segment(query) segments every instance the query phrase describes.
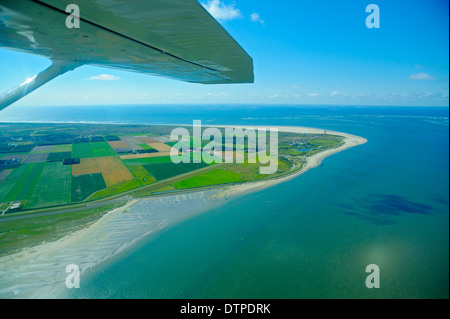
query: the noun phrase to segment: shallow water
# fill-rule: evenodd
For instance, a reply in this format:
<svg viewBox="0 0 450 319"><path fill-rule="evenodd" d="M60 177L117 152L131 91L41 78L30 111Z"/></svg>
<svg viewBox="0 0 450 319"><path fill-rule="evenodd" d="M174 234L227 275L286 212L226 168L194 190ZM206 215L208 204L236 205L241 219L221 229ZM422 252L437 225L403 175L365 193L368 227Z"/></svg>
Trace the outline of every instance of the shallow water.
<svg viewBox="0 0 450 319"><path fill-rule="evenodd" d="M82 288L66 292L68 296L78 298L374 298L448 298L449 263L449 202L448 109L406 109L347 108L339 110L334 108L314 110L298 108L277 109L264 107L236 109L228 115L220 108L213 118L220 124L243 124L292 125L316 127L354 134L368 139L368 143L332 156L324 160L323 165L285 183L228 202L145 240L110 263L105 263L82 277ZM378 264L381 274L381 289L366 289L366 266L370 264ZM170 122L190 122L189 114L182 110ZM277 117L284 110L288 116Z"/></svg>

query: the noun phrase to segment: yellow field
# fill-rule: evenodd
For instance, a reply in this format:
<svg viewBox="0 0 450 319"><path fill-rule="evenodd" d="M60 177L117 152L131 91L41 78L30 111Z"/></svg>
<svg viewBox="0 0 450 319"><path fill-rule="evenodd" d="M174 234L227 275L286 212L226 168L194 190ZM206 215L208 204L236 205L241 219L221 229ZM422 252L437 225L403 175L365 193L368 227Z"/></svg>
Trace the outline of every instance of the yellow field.
<svg viewBox="0 0 450 319"><path fill-rule="evenodd" d="M153 148L159 151L160 152L171 152L169 151L173 148L172 147L163 143L148 143L146 144Z"/></svg>
<svg viewBox="0 0 450 319"><path fill-rule="evenodd" d="M102 157L97 159L103 176L106 184L109 187L126 181L133 180L134 177L128 169L119 158L115 157Z"/></svg>
<svg viewBox="0 0 450 319"><path fill-rule="evenodd" d="M101 173L101 169L98 163L97 158L81 158L80 160L80 164L74 165L72 165L72 175L80 175L96 173Z"/></svg>
<svg viewBox="0 0 450 319"><path fill-rule="evenodd" d="M129 181L134 179L134 177L128 169L122 162L119 158L113 156L109 157L87 158L81 160L80 164L72 166L72 175L79 175L95 173L102 173L104 179L107 186L108 187L119 184L123 182Z"/></svg>

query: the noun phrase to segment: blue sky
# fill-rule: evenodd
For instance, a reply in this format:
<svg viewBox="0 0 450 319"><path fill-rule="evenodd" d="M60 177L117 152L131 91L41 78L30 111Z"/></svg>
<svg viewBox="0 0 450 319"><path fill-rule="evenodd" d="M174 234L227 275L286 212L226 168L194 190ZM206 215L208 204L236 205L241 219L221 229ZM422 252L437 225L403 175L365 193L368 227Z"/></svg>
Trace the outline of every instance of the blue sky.
<svg viewBox="0 0 450 319"><path fill-rule="evenodd" d="M206 85L185 83L141 74L88 66L83 66L48 83L16 103L22 105L84 105L107 104L236 104L369 105L416 106L449 106L449 40L448 1L442 0L417 1L381 0L352 0L340 1L286 0L277 2L256 0L205 0L201 2L254 59L255 83L238 85ZM0 49L0 91L7 90L50 65L50 61L41 57ZM370 29L366 27L366 6L373 3L380 7L380 29Z"/></svg>

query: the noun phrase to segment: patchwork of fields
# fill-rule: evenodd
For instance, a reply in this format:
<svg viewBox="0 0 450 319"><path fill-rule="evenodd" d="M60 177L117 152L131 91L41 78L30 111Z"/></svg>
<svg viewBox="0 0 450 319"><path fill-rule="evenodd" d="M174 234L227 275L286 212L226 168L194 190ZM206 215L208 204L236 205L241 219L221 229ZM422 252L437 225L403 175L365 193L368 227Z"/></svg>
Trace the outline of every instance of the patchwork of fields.
<svg viewBox="0 0 450 319"><path fill-rule="evenodd" d="M87 135L69 134L68 131L81 132L77 127L56 130L48 125L45 130L29 129L28 136L12 137L9 142L4 132L0 132L0 208L0 212L13 205L15 210L32 209L64 205L103 198L140 188L139 192L145 194L167 190L178 190L254 180L268 176L259 174L259 164L234 164L222 166L209 165L204 162L174 164L169 156L175 142L169 140L168 135L151 133L135 133L128 128L123 134L119 130L123 126L109 126L110 131L104 130ZM341 140L333 136L309 136L287 135L281 138L279 150L284 160L279 162L278 174L290 171L293 162L293 156L311 155L324 149L338 146ZM201 158L201 150L197 146L191 148L192 137L187 145L191 160ZM218 159L235 157L235 151L223 151L215 154ZM197 144L203 147L212 143L208 140L202 140ZM92 130L94 124L84 130Z"/></svg>
<svg viewBox="0 0 450 319"><path fill-rule="evenodd" d="M95 136L87 140L70 144L36 145L26 148L26 152L0 154L2 160L15 161L17 168L0 169L0 204L7 207L9 203L20 203L24 209L31 209L62 205L101 198L153 184L159 181L208 166L206 163L174 165L169 157L173 143L162 143L163 139L153 136L149 136L144 135L104 136ZM129 150L133 152L124 156L120 151Z"/></svg>

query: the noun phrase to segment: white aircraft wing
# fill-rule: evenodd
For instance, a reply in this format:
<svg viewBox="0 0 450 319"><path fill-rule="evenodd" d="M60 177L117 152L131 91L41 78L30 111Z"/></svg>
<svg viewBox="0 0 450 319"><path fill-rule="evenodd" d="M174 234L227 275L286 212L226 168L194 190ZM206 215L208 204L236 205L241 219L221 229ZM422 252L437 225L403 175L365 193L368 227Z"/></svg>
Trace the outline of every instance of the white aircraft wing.
<svg viewBox="0 0 450 319"><path fill-rule="evenodd" d="M232 37L222 28L196 0L79 0L75 1L55 0L0 0L0 47L44 56L54 61L52 66L0 97L0 110L58 75L85 64L131 71L167 77L189 82L208 84L239 83L253 83L253 60ZM79 8L79 28L67 28L66 20L71 12L66 12L67 5L75 3Z"/></svg>

